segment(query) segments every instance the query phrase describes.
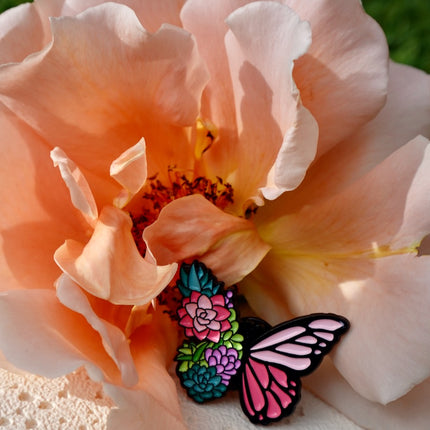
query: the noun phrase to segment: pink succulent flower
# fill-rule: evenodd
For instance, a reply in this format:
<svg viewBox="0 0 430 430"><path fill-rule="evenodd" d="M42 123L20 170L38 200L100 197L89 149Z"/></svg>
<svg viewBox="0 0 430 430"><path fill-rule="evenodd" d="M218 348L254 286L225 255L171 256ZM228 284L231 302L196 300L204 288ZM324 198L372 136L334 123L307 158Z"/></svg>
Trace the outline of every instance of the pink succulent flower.
<svg viewBox="0 0 430 430"><path fill-rule="evenodd" d="M189 298L184 298L182 305L183 307L178 310L178 314L180 318L179 324L186 328L185 332L186 336L191 337L196 336L200 341L206 338L215 343L219 342L221 333L232 327L228 319L230 312L226 307L224 296L220 294L209 297L203 294L197 292L193 292Z"/></svg>
<svg viewBox="0 0 430 430"><path fill-rule="evenodd" d="M412 427L429 422L430 356L430 257L416 254L422 240L430 231L430 148L430 88L429 75L389 61L385 37L376 23L365 14L359 0L270 1L224 0L150 0L117 2L61 0L37 0L0 15L0 145L3 163L0 173L2 252L0 256L0 348L8 361L20 369L54 378L84 365L121 407L110 414L108 428L185 428L173 380L167 371L176 347L175 328L152 304L175 275L178 262L198 257L227 285L238 283L254 310L273 324L300 314L328 311L346 315L353 327L334 353L330 378L314 376L313 389L356 421L372 428ZM189 330L214 336L212 328L226 324L215 302L189 302Z"/></svg>

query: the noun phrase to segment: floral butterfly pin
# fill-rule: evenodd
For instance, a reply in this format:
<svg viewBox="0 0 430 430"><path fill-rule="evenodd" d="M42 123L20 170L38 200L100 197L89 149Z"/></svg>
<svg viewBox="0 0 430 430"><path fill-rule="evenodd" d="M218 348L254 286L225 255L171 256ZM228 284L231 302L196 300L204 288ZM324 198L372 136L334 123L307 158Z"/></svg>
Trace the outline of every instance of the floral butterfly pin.
<svg viewBox="0 0 430 430"><path fill-rule="evenodd" d="M179 323L185 330L185 335L189 338L178 348L176 372L189 397L200 403L223 396L228 388L239 389L242 410L252 423L269 424L291 414L300 400L301 386L300 378L316 369L326 355L349 328L349 320L334 314L313 314L291 320L272 327L263 320L256 318L245 318L238 321L233 301L235 293L231 289L224 290L224 286L203 263L195 261L191 264L182 264L177 287L183 296L182 303L178 311Z"/></svg>

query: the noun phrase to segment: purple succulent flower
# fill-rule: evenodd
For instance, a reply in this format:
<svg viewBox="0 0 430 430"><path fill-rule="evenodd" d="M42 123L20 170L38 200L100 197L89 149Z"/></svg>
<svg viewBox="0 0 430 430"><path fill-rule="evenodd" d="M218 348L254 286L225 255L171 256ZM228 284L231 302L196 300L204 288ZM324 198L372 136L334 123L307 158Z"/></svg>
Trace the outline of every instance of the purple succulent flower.
<svg viewBox="0 0 430 430"><path fill-rule="evenodd" d="M207 348L205 352L205 358L209 365L216 367L217 374L221 376L223 384L228 385L230 380L231 376L235 375L241 364L241 362L238 357L238 351L233 348L227 348L223 345L216 349Z"/></svg>
<svg viewBox="0 0 430 430"><path fill-rule="evenodd" d="M225 302L228 309L233 308L233 301L232 303L233 295L234 295L232 290L227 290L227 292L225 294Z"/></svg>

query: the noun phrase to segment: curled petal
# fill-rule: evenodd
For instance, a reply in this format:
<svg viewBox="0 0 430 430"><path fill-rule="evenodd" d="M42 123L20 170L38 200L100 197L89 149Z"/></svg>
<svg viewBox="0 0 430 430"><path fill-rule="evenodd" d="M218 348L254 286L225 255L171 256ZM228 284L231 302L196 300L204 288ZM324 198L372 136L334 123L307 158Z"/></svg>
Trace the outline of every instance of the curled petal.
<svg viewBox="0 0 430 430"><path fill-rule="evenodd" d="M2 13L0 20L0 63L15 62L21 61L28 55L42 49L52 38L49 17L74 16L89 8L102 4L105 0L58 0L56 1L39 1L29 4L20 5ZM155 2L151 0L122 0L122 3L133 9L145 29L151 32L157 31L162 24L169 23L180 27L179 12L185 0L159 0Z"/></svg>
<svg viewBox="0 0 430 430"><path fill-rule="evenodd" d="M103 347L99 334L78 314L68 309L59 302L54 290L15 290L0 294L0 309L2 317L0 321L0 348L8 361L18 368L36 374L51 378L58 377L72 372L85 364L92 378L99 381L107 378L116 383L120 382L118 369Z"/></svg>
<svg viewBox="0 0 430 430"><path fill-rule="evenodd" d="M313 160L315 156L317 147L315 143L318 135L318 126L314 119L307 109L303 108L298 96L297 105L297 111L295 121L286 134L276 160L269 173L265 187L260 189L266 199L273 200L279 197L283 192L295 189L302 181L309 165Z"/></svg>
<svg viewBox="0 0 430 430"><path fill-rule="evenodd" d="M0 227L2 252L0 252L0 290L8 290L16 288L26 288L35 289L51 287L61 273L52 259L52 255L64 240L65 236L85 240L85 230L89 227L72 204L65 185L49 156L49 149L44 141L30 128L1 105L0 110L0 137L2 148L1 152L0 189Z"/></svg>
<svg viewBox="0 0 430 430"><path fill-rule="evenodd" d="M180 27L179 12L185 0L158 0L155 2L151 0L122 0L120 3L132 8L144 28L150 32L156 32L162 24L168 23ZM105 0L63 0L64 4L59 14L70 16L76 15L91 7L105 3Z"/></svg>
<svg viewBox="0 0 430 430"><path fill-rule="evenodd" d="M386 104L374 119L362 127L355 133L319 158L309 170L305 180L297 190L289 196L289 208L306 205L315 200L320 200L338 192L366 174L394 152L418 135L430 136L430 75L411 67L390 62L388 95Z"/></svg>
<svg viewBox="0 0 430 430"><path fill-rule="evenodd" d="M110 384L104 384L105 391L115 402L119 408L112 411L108 419L108 429L126 428L132 430L140 430L144 428L159 428L177 430L185 430L174 381L166 369L170 364L175 354L178 342L177 337L177 331L168 317L160 309L153 313L151 322L141 327L134 332L131 338L131 350L139 375L139 382L136 389L131 390Z"/></svg>
<svg viewBox="0 0 430 430"><path fill-rule="evenodd" d="M311 42L311 32L308 22L302 22L290 8L274 2L257 2L248 4L232 13L226 21L230 29L225 40L233 84L239 131L239 144L237 148L241 157L238 161L239 168L235 175L235 180L240 184L239 191L250 197L257 197L257 188L261 187L265 198L275 198L284 191L292 189L298 186L315 154L318 136L318 128L312 116L301 103L299 94L292 77L294 61L306 52Z"/></svg>
<svg viewBox="0 0 430 430"><path fill-rule="evenodd" d="M347 181L342 180L343 183L347 183L368 172L407 142L419 135L430 137L430 76L422 71L408 66L390 62L389 75L388 95L386 104L376 117L368 123L346 141L339 145L340 149L332 159L333 169L339 169ZM341 164L349 166L349 173ZM339 158L339 163L334 163L334 157ZM339 176L335 175L335 180L339 181Z"/></svg>
<svg viewBox="0 0 430 430"><path fill-rule="evenodd" d="M102 211L90 241L85 245L70 239L56 251L54 257L61 269L83 288L91 294L116 304L130 304L137 305L147 303L152 299L170 282L176 271L177 267L175 263L165 266L159 266L142 258L137 249L131 234L131 220L127 214L116 208L105 206Z"/></svg>
<svg viewBox="0 0 430 430"><path fill-rule="evenodd" d="M0 70L0 99L12 111L35 130L51 148L59 145L85 174L98 204L111 204L119 189L109 176L109 166L113 160L144 136L148 148L152 148L151 165L160 172L160 165L177 163L186 168L190 165L187 138L182 127L194 124L199 111L201 93L208 79L207 70L198 53L195 41L185 30L165 24L154 34L147 33L131 8L117 3L104 3L75 16L51 19L53 39L50 44L21 63L4 65ZM43 85L35 86L31 83L43 81ZM107 68L106 59L112 59ZM161 129L164 137L160 141Z"/></svg>
<svg viewBox="0 0 430 430"><path fill-rule="evenodd" d="M237 282L254 269L268 251L269 247L258 235L252 222L225 213L213 205L203 197L199 195L192 195L174 201L163 208L157 221L145 229L143 236L147 245L160 264L167 264L196 256L210 268L218 278L229 284Z"/></svg>
<svg viewBox="0 0 430 430"><path fill-rule="evenodd" d="M74 206L79 210L93 227L98 216L97 206L93 195L86 179L80 170L73 161L68 158L64 151L57 147L52 150L50 155L55 167L59 167L61 175L65 183L69 190L71 199Z"/></svg>
<svg viewBox="0 0 430 430"><path fill-rule="evenodd" d="M121 208L125 206L135 194L139 191L146 181L147 173L146 148L144 139L142 138L137 144L127 150L116 159L112 163L110 167L110 175L119 183L123 186L123 189L119 195L113 200L116 207Z"/></svg>
<svg viewBox="0 0 430 430"><path fill-rule="evenodd" d="M63 274L57 281L57 296L62 304L74 311L82 315L91 326L95 330L100 334L104 348L115 363L122 375L122 381L127 386L131 386L137 383L138 377L131 354L128 341L124 334L118 327L99 318L92 308L87 298L81 289L68 276Z"/></svg>
<svg viewBox="0 0 430 430"><path fill-rule="evenodd" d="M19 6L8 10L0 14L0 64L11 62L17 62L21 61L30 53L39 50L43 45L44 34L39 15L35 7L30 4L23 4ZM29 33L33 36L28 37Z"/></svg>
<svg viewBox="0 0 430 430"><path fill-rule="evenodd" d="M373 118L384 105L387 91L388 75L388 48L384 33L377 23L365 13L359 0L318 0L311 3L298 0L284 0L284 3L292 7L302 19L310 23L312 30L312 44L306 54L297 60L293 74L304 104L317 120L320 132L318 147L318 155L322 154Z"/></svg>

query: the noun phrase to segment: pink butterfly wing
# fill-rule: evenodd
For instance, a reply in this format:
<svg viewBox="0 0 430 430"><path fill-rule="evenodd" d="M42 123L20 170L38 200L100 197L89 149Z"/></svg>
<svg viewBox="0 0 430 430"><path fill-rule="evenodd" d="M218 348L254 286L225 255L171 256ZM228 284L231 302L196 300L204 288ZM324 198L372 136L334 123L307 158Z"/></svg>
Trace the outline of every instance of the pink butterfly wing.
<svg viewBox="0 0 430 430"><path fill-rule="evenodd" d="M285 370L270 365L266 366L250 358L244 368L242 375L241 398L242 408L250 420L255 423L266 424L278 420L287 415L293 410L300 397L300 380L291 380Z"/></svg>
<svg viewBox="0 0 430 430"><path fill-rule="evenodd" d="M268 330L250 347L248 352L244 355L241 386L241 402L243 411L253 423L267 424L280 419L292 413L300 398L301 383L300 376L310 373L319 365L322 359L331 349L349 327L348 320L333 314L314 314L283 323Z"/></svg>

